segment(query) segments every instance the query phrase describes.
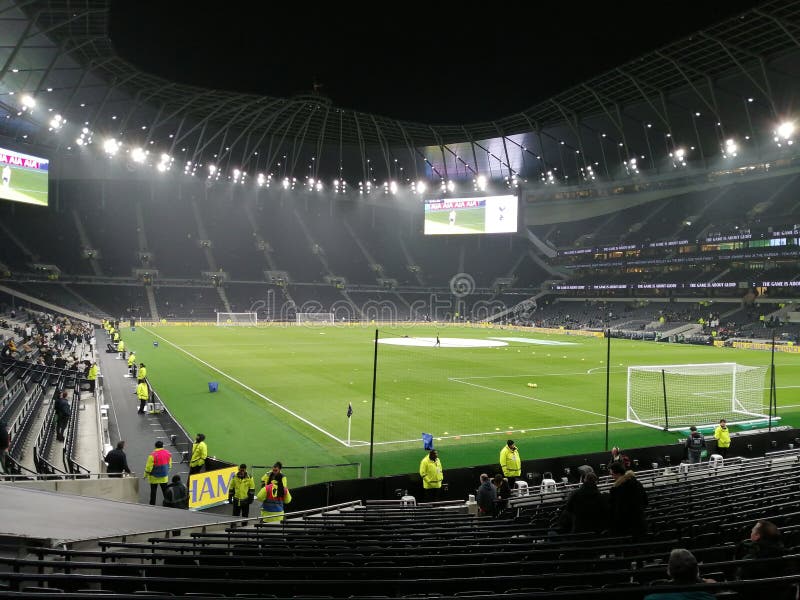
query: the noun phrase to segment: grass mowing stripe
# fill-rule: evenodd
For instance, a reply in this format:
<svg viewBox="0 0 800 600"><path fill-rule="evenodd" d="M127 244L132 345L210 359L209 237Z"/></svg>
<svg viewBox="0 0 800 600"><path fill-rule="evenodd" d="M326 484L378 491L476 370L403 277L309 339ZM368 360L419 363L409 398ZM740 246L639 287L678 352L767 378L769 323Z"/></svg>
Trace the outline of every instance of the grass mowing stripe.
<svg viewBox="0 0 800 600"><path fill-rule="evenodd" d="M344 446L348 446L346 442L282 405L274 401L251 387L187 351L176 344L154 332L146 327L142 327L142 329L155 336L212 370L240 386L255 395L289 414L316 430L324 434Z"/></svg>
<svg viewBox="0 0 800 600"><path fill-rule="evenodd" d="M582 412L596 416L605 417L605 414L569 406L524 395L512 392L506 391L461 380L457 378L452 378L449 380L467 385L487 390L533 401L554 406L565 409L569 411L573 411ZM626 420L611 416L610 416L609 418L619 422L624 422Z"/></svg>

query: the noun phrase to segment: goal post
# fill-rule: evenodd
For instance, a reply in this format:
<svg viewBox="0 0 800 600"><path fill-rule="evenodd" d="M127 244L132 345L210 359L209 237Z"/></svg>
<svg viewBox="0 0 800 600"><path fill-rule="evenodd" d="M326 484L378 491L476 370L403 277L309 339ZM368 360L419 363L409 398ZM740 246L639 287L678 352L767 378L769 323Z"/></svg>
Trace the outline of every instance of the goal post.
<svg viewBox="0 0 800 600"><path fill-rule="evenodd" d="M256 326L258 322L257 312L217 312L217 326Z"/></svg>
<svg viewBox="0 0 800 600"><path fill-rule="evenodd" d="M767 420L769 416L764 401L765 381L768 367L740 365L735 363L711 363L701 364L630 366L627 373L627 421L662 430L674 431L687 428L692 425L701 426L713 424L724 418L730 424L741 424Z"/></svg>
<svg viewBox="0 0 800 600"><path fill-rule="evenodd" d="M296 323L299 325L329 325L334 324L334 313L323 312L311 313L298 313L296 315Z"/></svg>

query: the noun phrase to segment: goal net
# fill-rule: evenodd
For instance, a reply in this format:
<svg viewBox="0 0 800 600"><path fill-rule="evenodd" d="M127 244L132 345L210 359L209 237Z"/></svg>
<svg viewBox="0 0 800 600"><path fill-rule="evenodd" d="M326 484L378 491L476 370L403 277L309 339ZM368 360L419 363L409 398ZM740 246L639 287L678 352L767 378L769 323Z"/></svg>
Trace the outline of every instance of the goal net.
<svg viewBox="0 0 800 600"><path fill-rule="evenodd" d="M225 312L217 312L217 326L254 326L258 324L257 312L243 312L239 313Z"/></svg>
<svg viewBox="0 0 800 600"><path fill-rule="evenodd" d="M317 313L296 313L296 324L310 324L312 325L317 324L322 325L334 323L334 313L323 313L321 312Z"/></svg>
<svg viewBox="0 0 800 600"><path fill-rule="evenodd" d="M684 429L692 425L699 426L713 424L724 418L730 424L737 424L761 421L769 418L764 403L765 380L767 368L741 365L733 363L633 366L628 368L627 387L627 421L667 431Z"/></svg>

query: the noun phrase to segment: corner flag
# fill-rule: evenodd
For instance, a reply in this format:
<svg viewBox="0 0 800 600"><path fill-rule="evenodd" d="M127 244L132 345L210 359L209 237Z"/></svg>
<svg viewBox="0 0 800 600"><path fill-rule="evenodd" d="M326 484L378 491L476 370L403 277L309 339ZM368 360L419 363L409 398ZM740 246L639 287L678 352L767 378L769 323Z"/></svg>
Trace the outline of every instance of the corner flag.
<svg viewBox="0 0 800 600"><path fill-rule="evenodd" d="M348 406L347 412L347 416L349 419L352 415L353 414L352 403L349 403Z"/></svg>

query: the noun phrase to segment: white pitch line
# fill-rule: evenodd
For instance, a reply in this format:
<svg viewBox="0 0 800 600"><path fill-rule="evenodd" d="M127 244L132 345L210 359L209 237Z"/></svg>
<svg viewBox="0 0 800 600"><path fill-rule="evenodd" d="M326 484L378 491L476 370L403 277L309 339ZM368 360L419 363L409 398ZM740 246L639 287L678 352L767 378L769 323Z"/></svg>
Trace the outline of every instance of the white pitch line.
<svg viewBox="0 0 800 600"><path fill-rule="evenodd" d="M337 437L291 410L269 398L251 387L194 355L177 345L146 327L142 326L142 329L154 335L190 357L226 378L287 413L346 447L347 447L346 441Z"/></svg>
<svg viewBox="0 0 800 600"><path fill-rule="evenodd" d="M512 431L528 433L526 432L556 430L605 425L604 420L603 422L553 426L537 428L519 428ZM502 432L495 431L487 432L441 436L434 436L435 440L440 440L493 435L497 435ZM374 445L385 445L407 443L419 442L420 438L413 438L415 439L375 442ZM628 421L619 420L614 422L609 423L609 425L625 424ZM368 442L363 442L364 445L368 445Z"/></svg>
<svg viewBox="0 0 800 600"><path fill-rule="evenodd" d="M447 379L455 381L479 379L511 378L532 377L559 376L571 376L586 375L586 372L575 372L571 373L538 373L514 375L503 375L481 376L459 377L450 377Z"/></svg>
<svg viewBox="0 0 800 600"><path fill-rule="evenodd" d="M570 410L602 417L607 416L604 414L569 406L524 395L485 386L454 378L453 377L452 381L496 392L510 395L528 400L532 400L541 403L551 405ZM625 422L625 420L610 416L609 418L616 421Z"/></svg>

